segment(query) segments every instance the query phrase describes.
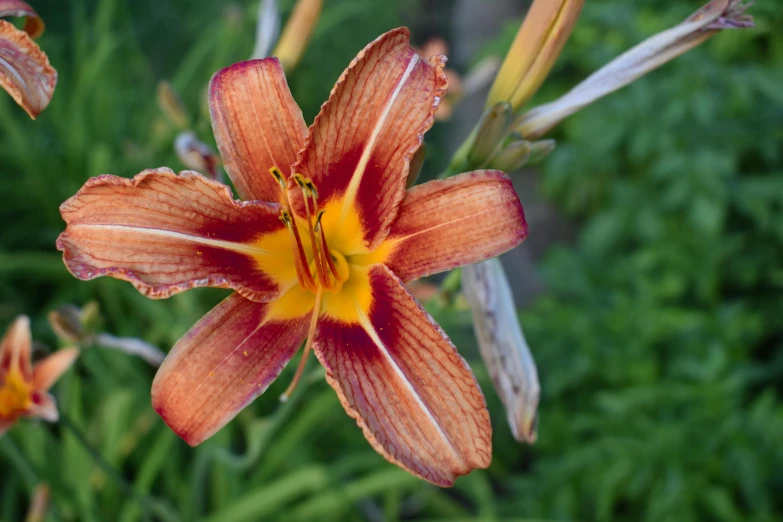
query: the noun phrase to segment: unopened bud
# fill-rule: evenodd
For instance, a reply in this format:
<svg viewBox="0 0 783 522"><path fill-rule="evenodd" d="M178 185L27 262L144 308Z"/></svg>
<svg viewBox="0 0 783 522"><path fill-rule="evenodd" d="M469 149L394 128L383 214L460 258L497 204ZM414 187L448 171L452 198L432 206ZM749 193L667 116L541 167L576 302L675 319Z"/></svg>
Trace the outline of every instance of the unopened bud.
<svg viewBox="0 0 783 522"><path fill-rule="evenodd" d="M499 170L508 173L518 170L527 163L532 150L532 143L522 139L517 135L510 139L506 145L489 161L488 168Z"/></svg>
<svg viewBox="0 0 783 522"><path fill-rule="evenodd" d="M479 166L484 164L490 157L499 145L506 131L510 118L512 110L511 104L507 102L498 102L484 113L476 127L476 132L472 147L468 155L468 160L471 165Z"/></svg>
<svg viewBox="0 0 783 522"><path fill-rule="evenodd" d="M182 102L179 96L169 82L165 81L159 81L157 89L157 102L160 109L166 116L179 130L189 126L189 118Z"/></svg>
<svg viewBox="0 0 783 522"><path fill-rule="evenodd" d="M298 0L284 28L273 55L278 57L285 71L289 72L294 69L301 57L310 39L321 12L323 0Z"/></svg>
<svg viewBox="0 0 783 522"><path fill-rule="evenodd" d="M534 108L522 115L515 129L528 139L539 137L558 124L562 120L598 99L631 83L642 76L702 43L721 30L752 27L752 18L744 13L749 4L744 4L739 0L714 0L700 9L679 25L655 35L622 54L594 73L563 96L555 101Z"/></svg>
<svg viewBox="0 0 783 522"><path fill-rule="evenodd" d="M536 141L531 143L531 150L526 162L529 165L534 165L540 163L550 155L554 150L556 146L556 140L551 139L550 139Z"/></svg>
<svg viewBox="0 0 783 522"><path fill-rule="evenodd" d="M502 65L491 90L487 102L488 107L500 101L509 101L516 112L538 89L549 73L572 31L581 12L584 0L535 0L532 5Z"/></svg>
<svg viewBox="0 0 783 522"><path fill-rule="evenodd" d="M59 339L68 343L78 343L85 338L86 333L82 319L81 310L73 305L67 304L59 307L48 314L47 318L51 328Z"/></svg>
<svg viewBox="0 0 783 522"><path fill-rule="evenodd" d="M79 344L89 342L93 335L100 325L101 319L98 305L96 301L91 301L80 308L71 304L65 304L50 312L47 317L50 326L59 339L68 343L74 343Z"/></svg>

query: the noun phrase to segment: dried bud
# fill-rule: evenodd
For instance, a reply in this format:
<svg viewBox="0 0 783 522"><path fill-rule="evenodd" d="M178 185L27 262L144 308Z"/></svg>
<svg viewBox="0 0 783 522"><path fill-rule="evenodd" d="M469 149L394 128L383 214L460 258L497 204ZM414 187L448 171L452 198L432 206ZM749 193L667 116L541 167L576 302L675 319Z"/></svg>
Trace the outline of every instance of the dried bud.
<svg viewBox="0 0 783 522"><path fill-rule="evenodd" d="M36 17L28 17L27 32L16 29L13 24L0 19L0 81L0 88L5 89L18 105L19 104L33 120L46 108L51 100L57 81L57 72L50 64L47 56L33 40L29 32L35 34L43 31L43 24L30 26L41 19ZM7 9L8 0L0 0L0 17L21 13ZM9 2L13 4L25 4L21 2Z"/></svg>
<svg viewBox="0 0 783 522"><path fill-rule="evenodd" d="M511 103L515 111L521 108L538 89L549 73L572 31L581 12L584 0L535 0L532 5L502 65L488 97L487 108L500 101L507 101Z"/></svg>
<svg viewBox="0 0 783 522"><path fill-rule="evenodd" d="M521 329L509 284L499 259L493 259L465 267L462 273L463 290L471 309L481 355L487 367L495 388L505 407L509 424L516 441L532 443L536 441L537 414L540 392L536 366Z"/></svg>
<svg viewBox="0 0 783 522"><path fill-rule="evenodd" d="M132 338L117 337L107 333L98 333L94 339L94 345L105 348L114 349L140 358L152 366L160 366L165 358L165 354L156 347L140 339Z"/></svg>
<svg viewBox="0 0 783 522"><path fill-rule="evenodd" d="M266 58L269 54L278 37L280 29L280 15L276 0L261 0L259 7L258 21L256 27L256 37L255 46L250 59L259 59Z"/></svg>
<svg viewBox="0 0 783 522"><path fill-rule="evenodd" d="M321 12L323 0L298 0L284 28L273 55L278 57L285 71L289 72L294 69L301 57L310 39Z"/></svg>
<svg viewBox="0 0 783 522"><path fill-rule="evenodd" d="M498 102L484 113L476 127L476 132L472 147L468 155L468 160L471 165L479 166L484 164L491 156L499 145L504 136L510 121L512 109L511 104L507 102Z"/></svg>
<svg viewBox="0 0 783 522"><path fill-rule="evenodd" d="M552 102L532 109L521 117L515 129L528 139L541 136L567 117L600 98L625 86L667 62L704 42L719 31L725 29L745 28L753 25L752 18L744 13L748 6L739 0L714 0L700 9L680 24L648 39L619 56L590 76L562 97Z"/></svg>
<svg viewBox="0 0 783 522"><path fill-rule="evenodd" d="M187 167L198 172L208 174L210 178L217 179L220 177L220 159L212 149L198 139L194 132L190 131L183 131L177 137L175 141L175 150L178 157L183 164Z"/></svg>
<svg viewBox="0 0 783 522"><path fill-rule="evenodd" d="M43 33L45 29L45 25L43 21L34 9L28 4L21 0L0 0L0 17L25 17L24 31L33 39L40 37Z"/></svg>

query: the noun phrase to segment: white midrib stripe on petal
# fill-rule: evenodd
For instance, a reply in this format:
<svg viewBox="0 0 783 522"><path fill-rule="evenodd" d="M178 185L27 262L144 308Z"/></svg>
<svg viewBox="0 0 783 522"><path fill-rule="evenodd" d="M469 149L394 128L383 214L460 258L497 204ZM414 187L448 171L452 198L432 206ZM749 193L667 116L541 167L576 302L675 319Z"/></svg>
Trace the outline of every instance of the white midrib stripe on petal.
<svg viewBox="0 0 783 522"><path fill-rule="evenodd" d="M378 335L374 327L360 305L354 299L354 304L359 321L359 323L378 348L401 382L413 398L450 451L456 460L465 467L465 462L437 421L418 393L389 352L388 349Z"/></svg>
<svg viewBox="0 0 783 522"><path fill-rule="evenodd" d="M385 106L364 148L361 156L347 189L339 223L343 223L354 201L366 168L379 136L385 124L392 107L399 96L401 91L419 60L419 55L414 53L405 71L401 77Z"/></svg>
<svg viewBox="0 0 783 522"><path fill-rule="evenodd" d="M168 230L124 225L88 224L69 225L74 228L86 228L119 232L133 232L144 235L155 236L165 238L183 240L207 246L211 246L244 254L251 255L276 256L283 256L283 253L267 250L241 243L206 238L201 236L187 234Z"/></svg>

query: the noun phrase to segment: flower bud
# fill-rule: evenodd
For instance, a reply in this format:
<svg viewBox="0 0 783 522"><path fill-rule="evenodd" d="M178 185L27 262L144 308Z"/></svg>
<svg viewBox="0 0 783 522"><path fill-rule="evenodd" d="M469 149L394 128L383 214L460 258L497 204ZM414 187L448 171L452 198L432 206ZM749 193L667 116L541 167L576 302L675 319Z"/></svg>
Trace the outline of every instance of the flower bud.
<svg viewBox="0 0 783 522"><path fill-rule="evenodd" d="M85 330L82 319L81 310L73 305L67 304L59 307L48 314L47 318L51 328L60 340L70 343L79 343L85 336Z"/></svg>
<svg viewBox="0 0 783 522"><path fill-rule="evenodd" d="M581 12L584 0L535 0L518 32L494 82L487 101L487 108L501 101L507 101L511 103L515 112L521 108L538 89L549 73L570 35Z"/></svg>
<svg viewBox="0 0 783 522"><path fill-rule="evenodd" d="M721 30L749 27L753 26L752 18L744 13L748 6L739 0L714 0L700 9L680 24L648 39L619 56L590 76L559 99L547 104L534 108L522 115L515 129L527 139L539 137L555 126L564 119L600 98L625 86L658 67L702 43Z"/></svg>
<svg viewBox="0 0 783 522"><path fill-rule="evenodd" d="M157 102L160 109L166 116L179 130L189 126L189 118L182 102L179 96L169 82L165 81L159 81L157 88Z"/></svg>
<svg viewBox="0 0 783 522"><path fill-rule="evenodd" d="M550 139L536 141L531 143L531 149L530 154L525 163L529 165L534 165L541 162L551 154L556 146L556 140L551 139Z"/></svg>
<svg viewBox="0 0 783 522"><path fill-rule="evenodd" d="M512 109L510 103L506 102L499 102L485 112L476 127L476 132L472 147L468 155L468 160L471 165L480 166L491 156L499 145L504 135L509 124Z"/></svg>
<svg viewBox="0 0 783 522"><path fill-rule="evenodd" d="M528 161L532 148L531 142L524 140L517 134L511 137L508 142L489 162L488 167L494 169L509 173L517 170L525 165Z"/></svg>
<svg viewBox="0 0 783 522"><path fill-rule="evenodd" d="M298 0L284 28L273 55L278 57L285 71L289 72L295 68L309 41L321 12L323 0Z"/></svg>

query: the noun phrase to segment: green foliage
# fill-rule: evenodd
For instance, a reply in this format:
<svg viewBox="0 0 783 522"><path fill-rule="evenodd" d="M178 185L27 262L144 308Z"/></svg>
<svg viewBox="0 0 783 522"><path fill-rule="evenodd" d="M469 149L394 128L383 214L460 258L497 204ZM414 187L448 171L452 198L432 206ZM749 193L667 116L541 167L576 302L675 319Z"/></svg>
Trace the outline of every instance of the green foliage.
<svg viewBox="0 0 783 522"><path fill-rule="evenodd" d="M783 20L783 12L772 2L758 2L752 10L758 26L755 30L720 33L706 44L564 122L553 136L561 144L543 167L542 192L582 227L575 246L554 248L543 265L551 292L521 316L540 368L543 391L539 445L533 449L530 472L520 479L514 497L520 512L546 518L584 520L672 520L769 521L778 519L783 509L779 494L783 481L783 408L780 383L783 376L783 189L783 96L783 40L775 29ZM540 100L551 99L635 42L686 17L697 6L667 3L610 1L586 5L582 19Z"/></svg>

